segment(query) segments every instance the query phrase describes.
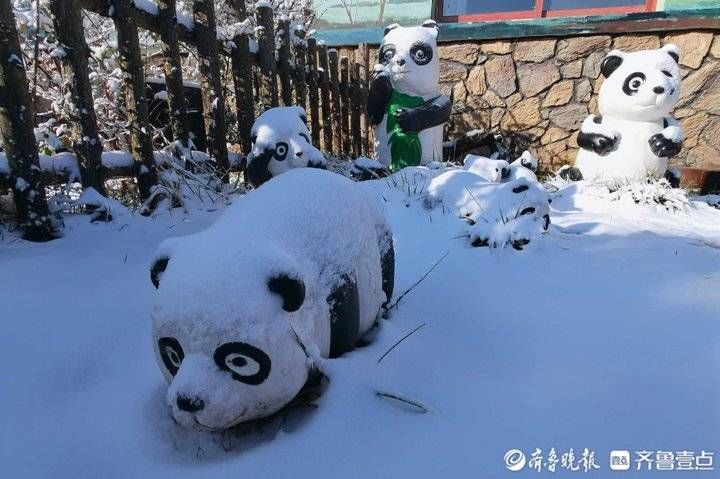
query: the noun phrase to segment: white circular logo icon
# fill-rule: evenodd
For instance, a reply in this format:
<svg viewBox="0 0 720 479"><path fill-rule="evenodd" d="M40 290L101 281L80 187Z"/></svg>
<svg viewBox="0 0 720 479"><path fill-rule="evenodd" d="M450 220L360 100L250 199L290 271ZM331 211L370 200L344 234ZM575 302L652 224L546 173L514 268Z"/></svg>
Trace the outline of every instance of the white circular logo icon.
<svg viewBox="0 0 720 479"><path fill-rule="evenodd" d="M526 459L525 455L521 450L515 449L510 449L504 456L504 460L506 468L511 471L517 472L523 469L526 463Z"/></svg>

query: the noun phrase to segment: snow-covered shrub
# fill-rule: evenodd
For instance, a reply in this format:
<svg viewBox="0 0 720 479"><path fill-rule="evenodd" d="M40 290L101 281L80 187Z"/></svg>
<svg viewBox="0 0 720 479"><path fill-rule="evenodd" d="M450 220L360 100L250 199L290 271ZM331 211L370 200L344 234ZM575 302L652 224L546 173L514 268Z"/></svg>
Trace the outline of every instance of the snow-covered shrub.
<svg viewBox="0 0 720 479"><path fill-rule="evenodd" d="M683 211L687 209L690 203L687 193L683 190L678 188L673 188L667 180L663 178L658 180L654 179L649 179L645 181L627 183L621 186L611 194L611 199L617 201L630 201L636 204L656 206L658 209L665 210L670 212Z"/></svg>
<svg viewBox="0 0 720 479"><path fill-rule="evenodd" d="M140 214L149 215L159 209L182 207L185 212L195 209L215 209L229 203L229 195L235 192L240 187L238 183L223 183L221 179L227 172L219 171L216 164L207 153L186 149L178 142L174 142L163 150L155 152L155 161L158 168L158 184L154 189L150 197L140 208Z"/></svg>

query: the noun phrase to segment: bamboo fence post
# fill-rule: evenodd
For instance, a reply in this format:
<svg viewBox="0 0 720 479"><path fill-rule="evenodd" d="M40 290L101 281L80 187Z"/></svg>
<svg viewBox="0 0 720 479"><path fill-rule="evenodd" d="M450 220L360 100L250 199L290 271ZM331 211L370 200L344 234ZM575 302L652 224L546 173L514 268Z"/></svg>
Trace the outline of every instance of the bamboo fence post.
<svg viewBox="0 0 720 479"><path fill-rule="evenodd" d="M360 90L360 75L361 65L355 61L352 65L351 86L352 84L351 93L351 122L350 126L352 139L352 149L355 156L360 156L362 152L361 125L360 123L362 107L362 94Z"/></svg>
<svg viewBox="0 0 720 479"><path fill-rule="evenodd" d="M341 79L340 82L340 94L342 99L341 106L341 124L343 144L342 147L344 153L348 153L350 149L349 113L350 108L349 85L349 61L348 57L344 56L340 60Z"/></svg>
<svg viewBox="0 0 720 479"><path fill-rule="evenodd" d="M138 31L134 16L134 5L131 0L112 0L113 12L112 16L117 34L118 51L120 58L120 64L123 74L123 89L125 97L130 137L131 149L140 196L143 201L149 198L153 187L157 181L157 173L153 155L153 145L150 130L145 78L138 36Z"/></svg>
<svg viewBox="0 0 720 479"><path fill-rule="evenodd" d="M308 77L309 102L311 121L311 134L313 145L320 148L320 132L319 109L318 80L317 57L317 42L315 38L310 38L307 43L308 61L309 68Z"/></svg>
<svg viewBox="0 0 720 479"><path fill-rule="evenodd" d="M17 212L17 223L23 230L25 239L33 241L45 241L55 238L56 232L47 205L44 186L40 169L37 147L34 134L34 117L24 65L11 1L0 0L0 68L0 130L10 171L10 183Z"/></svg>
<svg viewBox="0 0 720 479"><path fill-rule="evenodd" d="M337 49L331 49L328 53L331 84L331 90L332 98L331 102L332 108L332 124L334 152L337 156L340 153L342 143L341 136L341 106L340 89L339 66L339 57Z"/></svg>
<svg viewBox="0 0 720 479"><path fill-rule="evenodd" d="M226 140L227 131L225 117L225 105L222 87L222 79L220 71L219 50L216 35L216 25L214 5L211 0L195 0L193 4L193 15L194 19L197 51L200 58L201 89L203 104L203 113L210 155L215 158L223 180L228 181L229 161Z"/></svg>
<svg viewBox="0 0 720 479"><path fill-rule="evenodd" d="M183 149L183 158L190 146L190 138L184 89L178 36L177 31L176 0L156 0L159 9L158 20L161 31L161 40L164 59L164 73L170 122L172 131L175 138L181 145Z"/></svg>
<svg viewBox="0 0 720 479"><path fill-rule="evenodd" d="M329 67L328 52L325 44L318 45L318 54L320 73L321 103L322 115L323 143L323 149L328 152L333 151L332 134L332 119L330 97L330 88Z"/></svg>
<svg viewBox="0 0 720 479"><path fill-rule="evenodd" d="M250 48L250 39L248 34L240 33L233 37L234 48L230 52L236 108L240 144L243 152L249 152L251 147L251 129L254 118L254 106L253 69ZM244 0L225 0L241 22L247 20L247 12Z"/></svg>
<svg viewBox="0 0 720 479"><path fill-rule="evenodd" d="M263 109L278 106L277 66L275 56L275 39L273 19L273 9L267 5L262 5L257 7L256 12L257 25L256 32L258 44L258 54L261 79L260 99L263 104Z"/></svg>
<svg viewBox="0 0 720 479"><path fill-rule="evenodd" d="M289 106L293 105L293 95L291 82L290 59L291 54L290 39L290 21L287 19L281 19L278 24L278 35L280 40L280 44L278 50L278 72L280 80L281 93L282 101L284 106Z"/></svg>
<svg viewBox="0 0 720 479"><path fill-rule="evenodd" d="M104 179L102 165L102 145L99 134L89 74L88 60L90 53L89 48L85 40L81 8L77 0L51 0L50 5L56 37L66 54L61 59L64 81L63 90L68 89L71 99L69 113L71 119L73 150L76 155L82 181L83 187L92 187L102 195L105 195Z"/></svg>
<svg viewBox="0 0 720 479"><path fill-rule="evenodd" d="M307 75L306 68L306 62L307 52L305 38L306 33L303 26L296 27L295 35L299 40L293 43L295 60L294 79L296 102L305 109L307 108L307 88L306 79Z"/></svg>
<svg viewBox="0 0 720 479"><path fill-rule="evenodd" d="M367 114L366 107L369 89L370 69L369 46L365 43L361 43L358 47L358 51L360 55L361 70L360 71L361 99L362 110L361 123L362 147L363 154L369 157L372 155L371 140L371 125Z"/></svg>
<svg viewBox="0 0 720 479"><path fill-rule="evenodd" d="M249 37L245 34L241 34L234 37L235 48L233 48L231 60L235 93L236 107L238 122L238 129L241 146L244 152L249 152L251 145L251 128L254 121L254 109L253 72L249 47Z"/></svg>

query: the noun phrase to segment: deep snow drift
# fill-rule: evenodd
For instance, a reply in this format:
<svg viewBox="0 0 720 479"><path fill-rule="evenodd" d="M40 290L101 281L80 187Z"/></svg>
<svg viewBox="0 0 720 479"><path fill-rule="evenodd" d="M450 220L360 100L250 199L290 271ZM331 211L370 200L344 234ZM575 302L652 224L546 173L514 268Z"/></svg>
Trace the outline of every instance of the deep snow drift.
<svg viewBox="0 0 720 479"><path fill-rule="evenodd" d="M502 459L509 449L567 452L572 447L579 458L584 447L594 450L599 469L584 477L613 477L607 454L612 450L720 451L720 212L696 201L675 212L632 203L585 184L570 185L552 194L550 229L522 250L471 247L466 237L468 225L449 209L427 209L421 187L385 179L364 183L364 187L383 198L394 230L397 259L396 298L446 256L379 326L370 345L322 365L331 382L315 408L293 414L281 425L280 418L246 437L195 432L174 424L165 405L166 384L154 361L149 317L153 290L147 272L152 255L161 240L198 231L210 225L219 212L180 214L176 210L152 218L124 217L109 224L88 224L88 217L67 218L66 237L49 244L27 244L5 233L0 244L3 334L0 338L1 389L0 462L7 477L500 477L511 476ZM380 392L419 402L427 413L401 402L376 395ZM673 471L668 477L712 477L714 473ZM377 362L400 338L423 324L421 328ZM636 472L633 458L631 477L653 477L658 473ZM547 477L526 468L518 477Z"/></svg>

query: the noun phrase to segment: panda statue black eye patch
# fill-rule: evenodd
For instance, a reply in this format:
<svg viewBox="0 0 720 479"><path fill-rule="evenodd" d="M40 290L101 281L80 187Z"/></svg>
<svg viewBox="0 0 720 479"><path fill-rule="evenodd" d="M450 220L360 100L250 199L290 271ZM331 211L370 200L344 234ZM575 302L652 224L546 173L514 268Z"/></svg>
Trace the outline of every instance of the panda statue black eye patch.
<svg viewBox="0 0 720 479"><path fill-rule="evenodd" d="M645 83L646 79L646 75L640 72L636 72L629 75L625 80L622 88L624 93L629 96L635 95L638 91L641 86Z"/></svg>
<svg viewBox="0 0 720 479"><path fill-rule="evenodd" d="M249 385L259 385L268 377L271 369L271 361L269 357L265 352L258 348L249 344L240 342L230 342L222 345L216 349L213 357L215 362L220 369L231 373L233 379Z"/></svg>
<svg viewBox="0 0 720 479"><path fill-rule="evenodd" d="M379 60L381 64L386 65L390 62L395 55L396 49L393 44L384 44L379 53Z"/></svg>
<svg viewBox="0 0 720 479"><path fill-rule="evenodd" d="M288 152L288 144L284 142L278 142L275 146L275 153L274 158L278 161L283 161L286 159Z"/></svg>
<svg viewBox="0 0 720 479"><path fill-rule="evenodd" d="M172 376L176 375L184 358L184 352L179 342L175 338L169 337L163 337L158 340L159 352L163 363Z"/></svg>
<svg viewBox="0 0 720 479"><path fill-rule="evenodd" d="M415 63L422 66L428 64L432 60L433 56L433 48L429 45L425 43L421 42L417 42L413 44L410 50L410 54L412 58Z"/></svg>

